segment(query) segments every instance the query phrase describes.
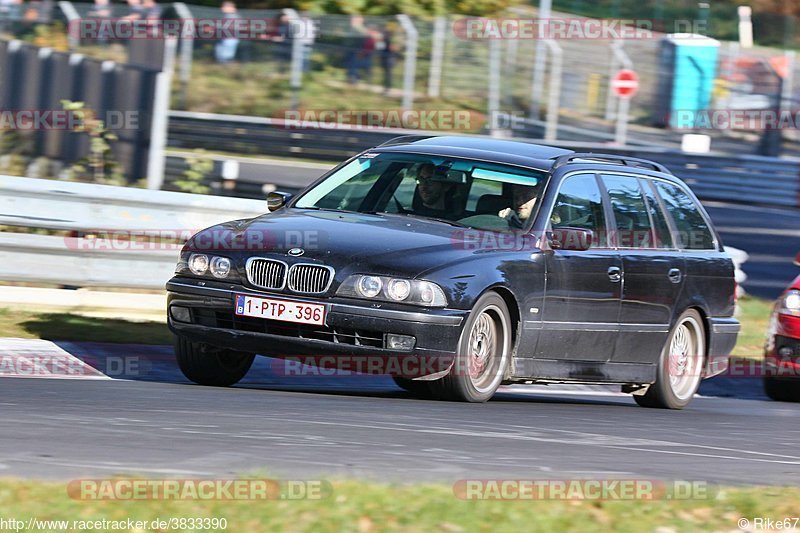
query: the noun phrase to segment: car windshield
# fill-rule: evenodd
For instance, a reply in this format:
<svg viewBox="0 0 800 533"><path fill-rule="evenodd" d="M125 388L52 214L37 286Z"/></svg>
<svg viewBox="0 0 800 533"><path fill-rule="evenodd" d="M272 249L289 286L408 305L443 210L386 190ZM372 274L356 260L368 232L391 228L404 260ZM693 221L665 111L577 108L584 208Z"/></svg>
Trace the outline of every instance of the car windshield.
<svg viewBox="0 0 800 533"><path fill-rule="evenodd" d="M480 229L500 230L524 228L535 212L546 174L537 170L473 160L414 154L373 152L364 154L343 166L327 178L303 194L293 206L297 208L320 209L420 217Z"/></svg>

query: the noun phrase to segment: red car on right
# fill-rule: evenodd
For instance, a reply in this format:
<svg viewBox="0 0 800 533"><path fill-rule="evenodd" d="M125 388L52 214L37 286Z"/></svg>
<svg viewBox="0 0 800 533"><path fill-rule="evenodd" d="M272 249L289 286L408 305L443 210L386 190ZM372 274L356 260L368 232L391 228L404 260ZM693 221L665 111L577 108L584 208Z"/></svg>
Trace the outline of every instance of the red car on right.
<svg viewBox="0 0 800 533"><path fill-rule="evenodd" d="M779 298L776 303L771 316L769 331L765 352L765 372L764 383L766 394L772 399L782 401L800 401L800 276L798 276ZM800 252L793 261L800 267Z"/></svg>

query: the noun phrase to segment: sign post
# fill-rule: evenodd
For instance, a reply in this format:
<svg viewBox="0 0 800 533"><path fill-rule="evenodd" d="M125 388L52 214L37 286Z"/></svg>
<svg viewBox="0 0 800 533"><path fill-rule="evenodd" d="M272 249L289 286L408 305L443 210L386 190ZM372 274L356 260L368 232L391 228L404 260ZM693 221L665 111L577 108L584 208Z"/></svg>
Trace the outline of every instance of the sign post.
<svg viewBox="0 0 800 533"><path fill-rule="evenodd" d="M628 118L631 98L637 91L639 86L638 76L635 71L628 69L624 69L617 72L612 81L611 86L614 93L619 99L615 137L616 144L624 146L626 143Z"/></svg>

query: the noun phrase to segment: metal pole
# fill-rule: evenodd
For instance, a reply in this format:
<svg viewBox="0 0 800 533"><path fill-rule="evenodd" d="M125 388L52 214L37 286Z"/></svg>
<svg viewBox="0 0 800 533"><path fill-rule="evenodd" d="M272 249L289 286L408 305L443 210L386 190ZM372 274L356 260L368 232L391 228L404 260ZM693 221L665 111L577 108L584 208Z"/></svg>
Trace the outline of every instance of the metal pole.
<svg viewBox="0 0 800 533"><path fill-rule="evenodd" d="M188 85L191 78L191 74L193 55L195 24L192 14L188 7L182 1L174 4L176 13L181 21L183 28L180 44L180 53L179 78L180 82L179 105L181 109L186 109L186 105Z"/></svg>
<svg viewBox="0 0 800 533"><path fill-rule="evenodd" d="M559 44L553 40L547 39L545 43L550 51L551 65L549 83L547 111L545 133L545 140L549 141L553 141L557 139L558 131L558 122L560 106L560 96L562 79L563 57L563 51Z"/></svg>
<svg viewBox="0 0 800 533"><path fill-rule="evenodd" d="M542 98L546 59L545 54L545 45L541 36L537 36L537 40L535 50L535 60L532 77L532 88L531 97L530 118L534 119L538 119L540 115L540 106ZM537 17L541 22L539 27L547 27L547 20L551 18L552 0L540 0Z"/></svg>
<svg viewBox="0 0 800 533"><path fill-rule="evenodd" d="M504 104L510 112L513 101L513 97L515 74L517 69L518 47L518 39L510 39L505 42L506 49L505 58L504 78L505 84L505 93Z"/></svg>
<svg viewBox="0 0 800 533"><path fill-rule="evenodd" d="M80 45L80 28L72 25L77 25L81 19L79 13L70 1L64 0L58 2L58 6L67 19L68 29L67 39L70 49L74 49Z"/></svg>
<svg viewBox="0 0 800 533"><path fill-rule="evenodd" d="M413 108L414 88L414 82L416 67L416 56L418 40L418 33L409 16L404 14L398 14L397 19L406 36L406 42L404 58L404 82L402 106L403 110L409 110Z"/></svg>
<svg viewBox="0 0 800 533"><path fill-rule="evenodd" d="M442 68L447 20L444 16L435 17L433 29L431 57L428 86L428 96L432 98L436 98L440 97Z"/></svg>
<svg viewBox="0 0 800 533"><path fill-rule="evenodd" d="M784 52L787 63L787 74L782 85L783 92L782 97L782 108L790 112L793 104L792 99L794 88L794 72L796 52L792 50L787 50ZM792 129L789 129L783 132L789 137L796 140L797 139L796 130Z"/></svg>
<svg viewBox="0 0 800 533"><path fill-rule="evenodd" d="M619 97L619 111L617 114L617 120L615 134L615 143L621 146L626 146L628 119L630 103L630 98L626 97Z"/></svg>
<svg viewBox="0 0 800 533"><path fill-rule="evenodd" d="M302 87L302 80L304 56L304 41L309 29L305 27L306 21L299 17L298 13L293 9L287 8L282 11L288 17L290 24L290 35L292 41L290 79L291 99L290 108L295 111L299 106L299 94Z"/></svg>
<svg viewBox="0 0 800 533"><path fill-rule="evenodd" d="M160 189L163 183L166 156L165 149L167 143L168 121L172 78L173 74L177 44L175 38L167 37L164 41L164 56L162 72L157 75L154 101L151 124L150 141L147 170L147 183L148 189Z"/></svg>
<svg viewBox="0 0 800 533"><path fill-rule="evenodd" d="M490 126L490 134L494 135L497 129L496 126L500 110L500 88L501 66L501 41L496 39L490 39L489 44L488 79L488 99L487 108Z"/></svg>

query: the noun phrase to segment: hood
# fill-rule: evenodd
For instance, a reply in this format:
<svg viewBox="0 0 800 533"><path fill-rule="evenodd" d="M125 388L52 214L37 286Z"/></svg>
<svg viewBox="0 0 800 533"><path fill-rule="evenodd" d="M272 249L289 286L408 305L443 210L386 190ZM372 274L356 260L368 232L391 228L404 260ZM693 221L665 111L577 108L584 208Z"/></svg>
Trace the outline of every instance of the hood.
<svg viewBox="0 0 800 533"><path fill-rule="evenodd" d="M257 256L272 257L289 262L315 262L334 267L338 273L369 273L416 277L427 271L485 254L508 248L513 237L504 247L492 245L498 241L496 233L469 229L443 222L390 214L368 214L333 211L287 208L253 219L234 221L209 228L195 235L189 243L192 248L231 257L240 269L249 257Z"/></svg>

